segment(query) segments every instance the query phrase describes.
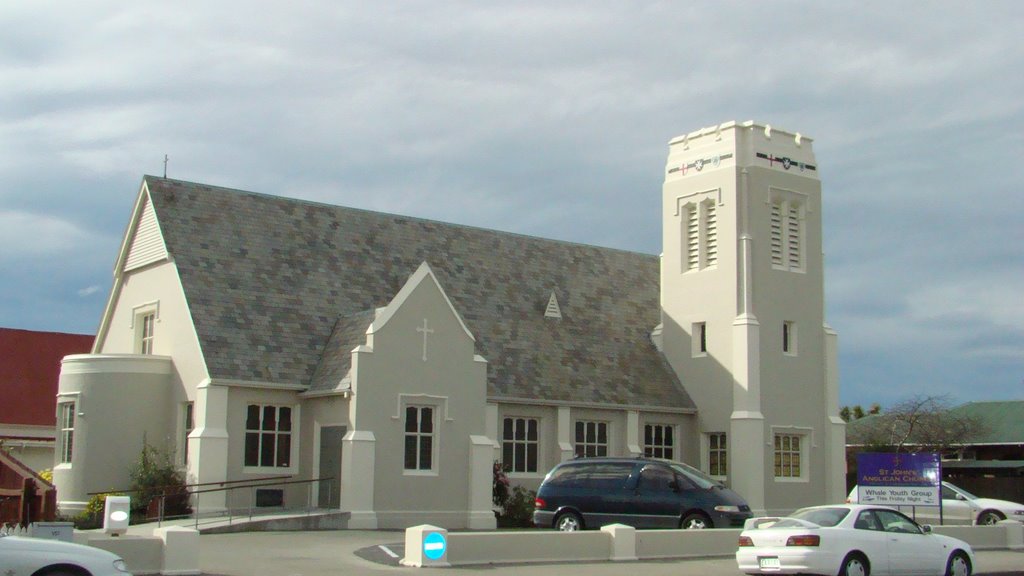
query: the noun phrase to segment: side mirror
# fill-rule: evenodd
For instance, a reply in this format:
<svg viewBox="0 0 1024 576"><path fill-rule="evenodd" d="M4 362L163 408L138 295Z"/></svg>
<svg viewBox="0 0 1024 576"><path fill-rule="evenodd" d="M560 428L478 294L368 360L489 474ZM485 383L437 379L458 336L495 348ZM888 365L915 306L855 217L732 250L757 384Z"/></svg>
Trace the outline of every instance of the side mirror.
<svg viewBox="0 0 1024 576"><path fill-rule="evenodd" d="M956 499L961 501L965 501L966 500L965 496L959 493L956 493Z"/></svg>
<svg viewBox="0 0 1024 576"><path fill-rule="evenodd" d="M924 534L928 534L932 533L932 526L927 524L920 526L922 531Z"/></svg>

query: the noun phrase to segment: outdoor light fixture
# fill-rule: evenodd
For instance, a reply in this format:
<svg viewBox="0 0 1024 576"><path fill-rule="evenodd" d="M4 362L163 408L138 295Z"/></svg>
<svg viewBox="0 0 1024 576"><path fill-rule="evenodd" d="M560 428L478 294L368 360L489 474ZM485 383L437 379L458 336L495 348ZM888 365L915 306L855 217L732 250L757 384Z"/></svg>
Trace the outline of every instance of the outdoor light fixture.
<svg viewBox="0 0 1024 576"><path fill-rule="evenodd" d="M126 533L129 525L130 496L108 496L105 500L104 521L103 525L105 533L114 536L118 536Z"/></svg>

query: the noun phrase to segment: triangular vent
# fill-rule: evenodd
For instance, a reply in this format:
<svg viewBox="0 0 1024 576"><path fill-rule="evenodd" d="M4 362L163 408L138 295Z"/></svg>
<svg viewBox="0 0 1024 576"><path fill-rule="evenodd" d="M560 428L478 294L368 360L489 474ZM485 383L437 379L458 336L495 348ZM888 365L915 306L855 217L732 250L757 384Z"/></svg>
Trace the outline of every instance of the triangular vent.
<svg viewBox="0 0 1024 576"><path fill-rule="evenodd" d="M139 221L130 245L124 268L127 271L166 259L168 255L160 230L154 208L146 195Z"/></svg>
<svg viewBox="0 0 1024 576"><path fill-rule="evenodd" d="M549 301L547 305L545 313L545 317L552 318L561 319L562 317L559 304L556 296L553 291L550 296Z"/></svg>

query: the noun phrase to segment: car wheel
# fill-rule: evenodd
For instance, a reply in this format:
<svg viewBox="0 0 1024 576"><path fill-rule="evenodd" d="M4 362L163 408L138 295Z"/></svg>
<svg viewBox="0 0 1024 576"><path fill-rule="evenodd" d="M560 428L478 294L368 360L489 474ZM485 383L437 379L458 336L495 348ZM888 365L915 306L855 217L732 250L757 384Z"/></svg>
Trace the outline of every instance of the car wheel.
<svg viewBox="0 0 1024 576"><path fill-rule="evenodd" d="M979 515L977 522L978 525L993 525L1004 519L1005 519L1000 513L993 511L986 511Z"/></svg>
<svg viewBox="0 0 1024 576"><path fill-rule="evenodd" d="M950 557L947 564L946 576L970 576L972 573L972 567L969 559L965 553L961 551L955 551Z"/></svg>
<svg viewBox="0 0 1024 576"><path fill-rule="evenodd" d="M692 513L685 516L680 523L680 528L690 530L713 528L713 525L710 519L702 513Z"/></svg>
<svg viewBox="0 0 1024 576"><path fill-rule="evenodd" d="M557 530L567 532L583 530L583 522L581 517L577 514L573 512L565 512L556 517L554 525Z"/></svg>
<svg viewBox="0 0 1024 576"><path fill-rule="evenodd" d="M849 553L843 561L839 576L869 576L870 572L870 568L866 559L862 554L856 553Z"/></svg>

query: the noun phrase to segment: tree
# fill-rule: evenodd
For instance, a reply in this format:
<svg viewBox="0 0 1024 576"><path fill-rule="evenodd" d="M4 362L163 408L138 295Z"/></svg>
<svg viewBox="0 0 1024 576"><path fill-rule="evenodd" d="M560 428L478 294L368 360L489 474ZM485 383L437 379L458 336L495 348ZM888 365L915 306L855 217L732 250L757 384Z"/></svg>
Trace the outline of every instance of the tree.
<svg viewBox="0 0 1024 576"><path fill-rule="evenodd" d="M869 450L902 452L919 451L947 452L962 449L970 440L983 432L983 425L977 419L960 414L950 409L948 398L944 396L924 396L918 395L898 403L883 412L880 408L876 416L848 428L848 443L862 446Z"/></svg>

